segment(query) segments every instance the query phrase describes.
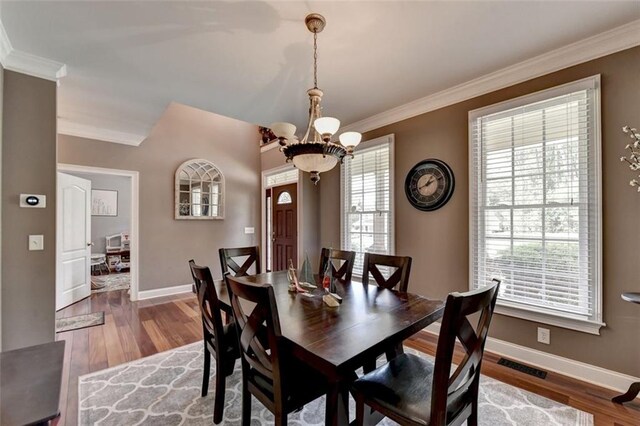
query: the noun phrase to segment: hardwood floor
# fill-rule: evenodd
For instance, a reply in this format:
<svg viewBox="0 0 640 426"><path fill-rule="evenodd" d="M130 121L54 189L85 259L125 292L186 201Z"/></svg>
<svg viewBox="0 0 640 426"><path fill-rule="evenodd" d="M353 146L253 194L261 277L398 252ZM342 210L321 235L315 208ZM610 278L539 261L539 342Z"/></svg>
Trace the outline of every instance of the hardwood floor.
<svg viewBox="0 0 640 426"><path fill-rule="evenodd" d="M57 334L57 339L66 341L61 400L61 415L55 424L59 426L73 426L77 424L78 398L77 388L79 376L201 340L202 332L196 298L189 293L130 303L125 291L113 291L94 295L57 313L57 317L64 317L99 311L105 311L105 325ZM498 357L487 352L483 366L483 374L576 408L594 414L595 426L640 426L640 402L620 406L609 401L615 392L551 372L542 380L510 369L497 364ZM405 343L410 346L429 354L434 354L436 341L435 336L422 332Z"/></svg>

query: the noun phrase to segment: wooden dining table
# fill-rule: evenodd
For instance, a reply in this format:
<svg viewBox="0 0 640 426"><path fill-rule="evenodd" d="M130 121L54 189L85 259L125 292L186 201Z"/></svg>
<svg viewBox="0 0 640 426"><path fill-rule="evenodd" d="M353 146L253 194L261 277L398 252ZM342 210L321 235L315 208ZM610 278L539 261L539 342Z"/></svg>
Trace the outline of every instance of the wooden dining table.
<svg viewBox="0 0 640 426"><path fill-rule="evenodd" d="M331 386L326 401L326 425L349 425L348 401L350 384L356 377L355 371L365 363L388 350L397 347L403 341L442 317L444 310L444 302L409 293L398 292L356 282L336 282L337 293L343 300L339 307L328 307L322 300L323 291L320 287L311 291L312 297L288 291L287 271L280 271L236 278L240 283L257 284L272 284L275 294L282 334L294 355L326 376ZM228 292L224 281L218 280L215 285L223 309L227 314L231 312Z"/></svg>

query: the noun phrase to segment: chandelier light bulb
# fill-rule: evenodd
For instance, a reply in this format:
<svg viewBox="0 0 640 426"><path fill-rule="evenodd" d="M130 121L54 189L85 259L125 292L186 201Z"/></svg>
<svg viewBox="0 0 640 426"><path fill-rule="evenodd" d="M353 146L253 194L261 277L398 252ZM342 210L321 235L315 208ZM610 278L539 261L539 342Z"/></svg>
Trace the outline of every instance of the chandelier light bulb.
<svg viewBox="0 0 640 426"><path fill-rule="evenodd" d="M353 149L360 143L362 138L362 134L358 132L348 131L350 132L345 132L340 135L339 138L340 141L343 146Z"/></svg>
<svg viewBox="0 0 640 426"><path fill-rule="evenodd" d="M321 134L324 141L327 142L330 140L331 136L335 134L338 130L340 126L340 122L338 119L331 117L319 117L314 122L314 126L317 132Z"/></svg>
<svg viewBox="0 0 640 426"><path fill-rule="evenodd" d="M270 128L276 137L291 140L295 137L296 126L290 123L282 122L271 123Z"/></svg>

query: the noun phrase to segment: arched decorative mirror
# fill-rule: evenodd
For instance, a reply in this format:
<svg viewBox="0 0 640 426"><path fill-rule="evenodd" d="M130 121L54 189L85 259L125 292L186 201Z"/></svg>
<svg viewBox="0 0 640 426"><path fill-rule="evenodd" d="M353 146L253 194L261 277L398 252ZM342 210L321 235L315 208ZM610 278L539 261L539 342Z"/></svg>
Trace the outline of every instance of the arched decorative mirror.
<svg viewBox="0 0 640 426"><path fill-rule="evenodd" d="M175 176L175 219L224 219L224 178L220 170L210 161L203 159L195 159L184 162L177 170Z"/></svg>

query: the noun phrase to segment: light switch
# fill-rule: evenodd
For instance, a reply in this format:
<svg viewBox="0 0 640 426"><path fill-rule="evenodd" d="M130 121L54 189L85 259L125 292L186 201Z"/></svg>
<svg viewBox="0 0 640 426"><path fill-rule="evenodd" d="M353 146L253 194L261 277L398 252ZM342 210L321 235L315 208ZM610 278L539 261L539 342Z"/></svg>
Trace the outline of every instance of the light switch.
<svg viewBox="0 0 640 426"><path fill-rule="evenodd" d="M245 227L244 230L245 234L254 234L255 230L254 232L254 227Z"/></svg>
<svg viewBox="0 0 640 426"><path fill-rule="evenodd" d="M44 239L43 235L29 235L29 250L31 251L35 251L44 250Z"/></svg>

